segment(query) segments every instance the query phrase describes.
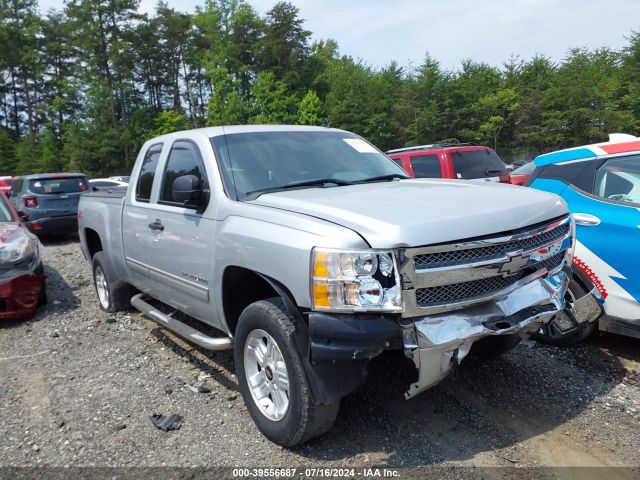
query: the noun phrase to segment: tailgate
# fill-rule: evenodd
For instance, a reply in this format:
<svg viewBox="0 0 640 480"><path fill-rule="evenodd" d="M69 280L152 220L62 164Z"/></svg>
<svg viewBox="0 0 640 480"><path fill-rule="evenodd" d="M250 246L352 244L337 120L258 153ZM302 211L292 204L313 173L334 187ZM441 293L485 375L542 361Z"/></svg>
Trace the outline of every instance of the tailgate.
<svg viewBox="0 0 640 480"><path fill-rule="evenodd" d="M49 216L55 216L76 215L80 196L88 190L88 185L86 177L79 176L77 177L55 177L30 180L29 187L30 196L36 197L37 203L37 208L42 211L42 214Z"/></svg>

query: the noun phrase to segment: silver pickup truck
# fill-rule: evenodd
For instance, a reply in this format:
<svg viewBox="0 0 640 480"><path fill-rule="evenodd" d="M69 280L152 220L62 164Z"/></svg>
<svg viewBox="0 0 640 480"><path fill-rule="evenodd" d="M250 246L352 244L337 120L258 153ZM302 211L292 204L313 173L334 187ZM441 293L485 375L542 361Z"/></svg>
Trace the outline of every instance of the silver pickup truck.
<svg viewBox="0 0 640 480"><path fill-rule="evenodd" d="M84 255L92 264L96 291L102 309L110 312L134 306L156 322L207 350L234 349L234 363L240 391L256 425L272 441L290 447L327 431L335 420L341 398L363 383L369 360L392 348L403 352L417 366L415 380L404 394L408 399L443 380L471 352L482 356L503 353L548 322L563 306L574 246L574 224L562 199L549 193L492 183L449 180L410 179L401 168L358 135L337 129L293 126L239 126L198 129L163 135L143 144L128 187L84 194L79 205L79 231Z"/></svg>

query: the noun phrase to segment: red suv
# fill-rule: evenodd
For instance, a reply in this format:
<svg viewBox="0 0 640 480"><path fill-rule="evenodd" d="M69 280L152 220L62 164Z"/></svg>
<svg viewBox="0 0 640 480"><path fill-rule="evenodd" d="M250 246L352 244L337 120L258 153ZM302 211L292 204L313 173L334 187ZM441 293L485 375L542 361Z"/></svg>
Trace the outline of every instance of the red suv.
<svg viewBox="0 0 640 480"><path fill-rule="evenodd" d="M390 150L385 153L414 178L478 179L506 183L510 183L510 176L499 156L490 148L470 143L452 143L450 144L440 144L426 145Z"/></svg>

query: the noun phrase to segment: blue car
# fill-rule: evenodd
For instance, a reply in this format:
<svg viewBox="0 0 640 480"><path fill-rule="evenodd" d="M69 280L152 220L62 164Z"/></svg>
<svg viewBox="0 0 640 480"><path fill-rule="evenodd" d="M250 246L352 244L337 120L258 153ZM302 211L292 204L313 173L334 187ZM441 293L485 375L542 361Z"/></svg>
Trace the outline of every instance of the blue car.
<svg viewBox="0 0 640 480"><path fill-rule="evenodd" d="M13 182L10 194L10 200L24 222L32 232L38 235L53 235L77 233L77 220L78 204L80 195L87 192L89 188L87 177L79 173L58 173L54 174L38 174L19 177Z"/></svg>
<svg viewBox="0 0 640 480"><path fill-rule="evenodd" d="M558 194L567 203L576 223L577 243L573 261L575 281L569 287L568 309L538 335L537 339L562 346L582 339L598 328L602 331L640 338L640 138L624 134L611 134L608 142L567 149L538 156L534 161L536 168L528 183L530 187Z"/></svg>

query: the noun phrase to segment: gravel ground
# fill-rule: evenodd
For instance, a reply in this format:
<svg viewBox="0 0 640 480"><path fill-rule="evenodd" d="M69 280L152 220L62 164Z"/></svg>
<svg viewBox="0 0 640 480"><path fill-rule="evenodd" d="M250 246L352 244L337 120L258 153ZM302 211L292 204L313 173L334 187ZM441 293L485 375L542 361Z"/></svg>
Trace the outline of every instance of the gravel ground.
<svg viewBox="0 0 640 480"><path fill-rule="evenodd" d="M624 466L633 468L611 470L605 478L638 478L640 471L640 341L612 335L597 337L566 350L525 342L505 356L490 362L464 360L458 379L446 381L409 402L401 397L407 377L400 357L387 354L372 365L369 383L343 400L336 426L326 436L289 451L266 441L255 428L237 390L231 353L210 353L187 344L134 312L112 315L100 312L87 265L75 240L51 242L44 250L49 302L32 321L3 321L0 328L0 466L130 466L357 467L380 466L403 467L485 467ZM154 413L183 415L184 421L180 430L166 433L155 428L148 417Z"/></svg>

